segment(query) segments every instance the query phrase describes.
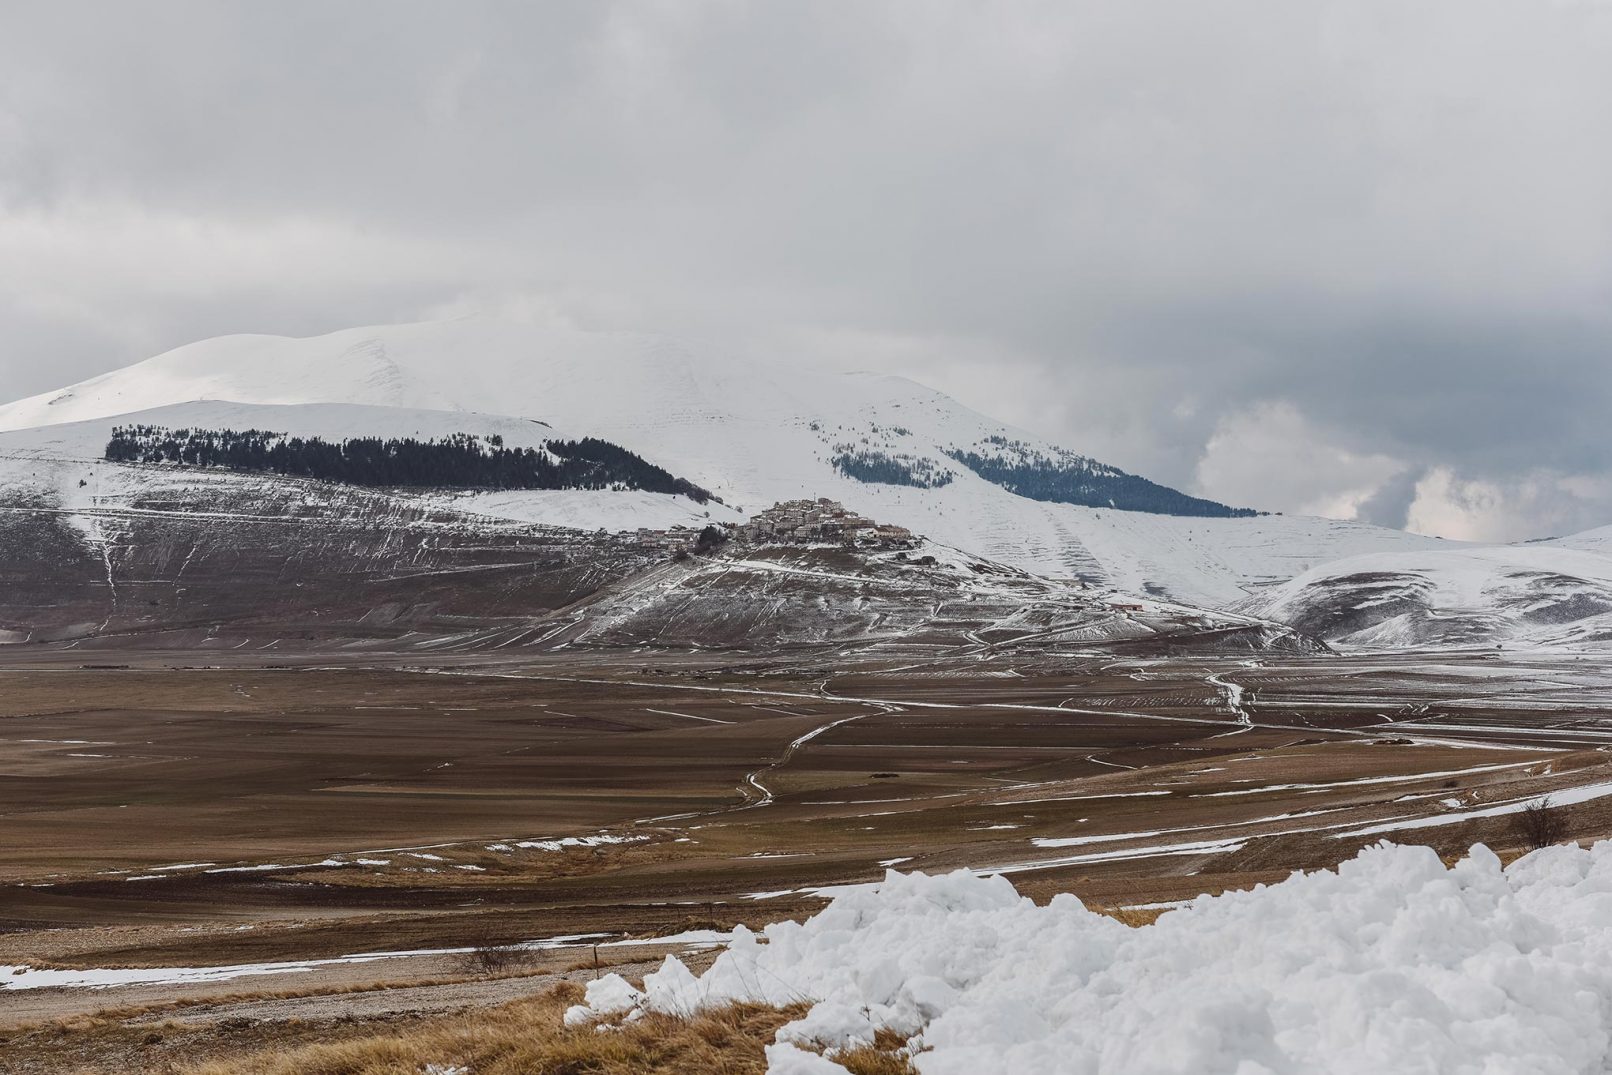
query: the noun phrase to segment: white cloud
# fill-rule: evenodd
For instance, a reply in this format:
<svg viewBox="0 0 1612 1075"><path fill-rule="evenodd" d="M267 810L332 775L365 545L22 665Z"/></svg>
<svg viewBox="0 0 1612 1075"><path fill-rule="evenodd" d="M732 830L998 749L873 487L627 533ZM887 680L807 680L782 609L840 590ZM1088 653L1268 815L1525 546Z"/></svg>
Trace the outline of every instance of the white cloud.
<svg viewBox="0 0 1612 1075"><path fill-rule="evenodd" d="M1221 419L1207 443L1196 469L1196 492L1238 506L1347 519L1358 518L1361 506L1390 480L1404 471L1407 464L1386 455L1357 453L1332 442L1330 432L1314 425L1289 401L1263 401Z"/></svg>
<svg viewBox="0 0 1612 1075"><path fill-rule="evenodd" d="M1449 467L1437 467L1428 472L1417 485L1407 520L1409 530L1460 540L1502 542L1569 534L1601 525L1612 516L1612 489L1604 478L1537 472L1520 479L1504 482L1461 477Z"/></svg>
<svg viewBox="0 0 1612 1075"><path fill-rule="evenodd" d="M1222 418L1209 438L1195 473L1194 491L1230 504L1390 525L1457 540L1504 542L1571 533L1603 524L1612 516L1612 477L1535 468L1525 474L1503 479L1473 477L1448 464L1418 465L1388 454L1351 448L1349 432L1314 421L1289 401L1261 401Z"/></svg>

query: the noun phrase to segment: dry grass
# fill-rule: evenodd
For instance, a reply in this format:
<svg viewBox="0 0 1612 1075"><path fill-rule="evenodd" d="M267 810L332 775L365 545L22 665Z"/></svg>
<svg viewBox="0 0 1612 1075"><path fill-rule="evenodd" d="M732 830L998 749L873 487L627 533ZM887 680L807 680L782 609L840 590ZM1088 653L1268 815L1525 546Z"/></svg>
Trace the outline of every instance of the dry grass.
<svg viewBox="0 0 1612 1075"><path fill-rule="evenodd" d="M854 1049L838 1055L834 1059L854 1075L915 1075L915 1069L909 1059L899 1051L906 1045L906 1041L889 1031L880 1030L873 1045Z"/></svg>
<svg viewBox="0 0 1612 1075"><path fill-rule="evenodd" d="M161 1014L178 1013L197 1008L207 1009L259 1002L342 996L363 993L376 993L394 989L411 989L454 985L480 980L479 975L425 977L404 981L384 980L324 986L295 990L251 990L193 996L143 1004L116 1006L7 1026L0 1033L19 1033L38 1030L75 1030L119 1024L133 1019ZM524 969L493 975L500 979L548 976L550 969ZM599 969L607 969L634 962L629 958L600 960ZM564 971L592 971L594 966L591 960L560 969Z"/></svg>
<svg viewBox="0 0 1612 1075"><path fill-rule="evenodd" d="M803 1013L804 1007L781 1009L742 1004L684 1019L652 1014L618 1029L600 1031L591 1026L565 1027L561 1018L566 1007L581 1000L581 988L566 983L541 996L496 1008L431 1022L409 1030L302 1048L274 1049L181 1069L182 1075L415 1075L435 1064L441 1070L467 1069L481 1075L761 1075L765 1070L764 1049L780 1026ZM892 1053L900 1041L888 1038L839 1059L855 1075L913 1075L910 1063Z"/></svg>
<svg viewBox="0 0 1612 1075"><path fill-rule="evenodd" d="M1133 928L1151 925L1170 907L1157 907L1147 908L1090 904L1088 909L1119 921L1122 924Z"/></svg>

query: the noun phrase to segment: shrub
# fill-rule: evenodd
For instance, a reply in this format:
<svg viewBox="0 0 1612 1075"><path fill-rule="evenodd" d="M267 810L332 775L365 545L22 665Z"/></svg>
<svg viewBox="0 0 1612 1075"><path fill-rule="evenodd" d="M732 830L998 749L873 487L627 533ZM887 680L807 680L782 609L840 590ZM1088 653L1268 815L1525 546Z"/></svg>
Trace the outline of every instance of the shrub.
<svg viewBox="0 0 1612 1075"><path fill-rule="evenodd" d="M534 953L530 950L505 943L487 928L481 927L468 942L468 950L460 954L459 963L465 971L487 977L491 977L521 968L532 961Z"/></svg>
<svg viewBox="0 0 1612 1075"><path fill-rule="evenodd" d="M1514 816L1514 832L1528 849L1535 850L1560 843L1566 838L1568 827L1564 809L1552 805L1549 798L1545 797L1528 804Z"/></svg>

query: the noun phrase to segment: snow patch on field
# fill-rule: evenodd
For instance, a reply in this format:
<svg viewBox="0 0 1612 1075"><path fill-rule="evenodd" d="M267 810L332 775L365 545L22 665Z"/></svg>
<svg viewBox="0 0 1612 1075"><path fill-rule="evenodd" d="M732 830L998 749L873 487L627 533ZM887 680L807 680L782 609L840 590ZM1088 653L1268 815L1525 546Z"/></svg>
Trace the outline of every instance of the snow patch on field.
<svg viewBox="0 0 1612 1075"><path fill-rule="evenodd" d="M1540 805L1567 806L1612 796L1612 781L1556 791L1546 796L1532 796L1490 806L1446 814L1395 820L1371 825L1336 834L1337 839L1376 835L1387 832L1443 826L1475 819L1496 817L1519 813L1531 806ZM1465 805L1458 799L1444 800L1444 805L1458 807Z"/></svg>
<svg viewBox="0 0 1612 1075"><path fill-rule="evenodd" d="M741 1000L783 1005L811 1001L810 1012L782 1029L767 1053L772 1074L845 1071L800 1047L836 1049L870 1041L880 1027L912 1036L921 1075L968 1075L989 1070L1071 1075L1219 1072L1255 1075L1314 1073L1604 1073L1612 1061L1612 841L1589 848L1557 847L1533 853L1506 868L1483 846L1449 869L1430 848L1377 845L1332 871L1297 874L1274 886L1199 898L1147 926L1131 929L1063 894L1038 907L999 876L888 874L882 883L848 889L808 922L771 924L759 935L737 928L728 949L699 977L673 956L638 989L613 974L593 983L566 1022L614 1019L641 1010L684 1014Z"/></svg>
<svg viewBox="0 0 1612 1075"><path fill-rule="evenodd" d="M643 835L626 835L601 834L589 836L571 836L554 839L519 841L512 845L518 848L548 851L560 851L570 848L589 848L612 845L636 843L647 841L650 837Z"/></svg>
<svg viewBox="0 0 1612 1075"><path fill-rule="evenodd" d="M48 988L86 988L97 989L158 984L164 985L233 980L239 978L306 973L323 967L369 963L383 960L463 955L474 950L468 947L368 952L318 959L191 967L97 968L35 968L18 965L0 965L0 991ZM728 942L729 934L705 929L695 929L657 937L605 939L612 935L604 933L571 934L526 941L509 947L518 950L543 951L576 947L627 948L674 946L687 951L705 950Z"/></svg>

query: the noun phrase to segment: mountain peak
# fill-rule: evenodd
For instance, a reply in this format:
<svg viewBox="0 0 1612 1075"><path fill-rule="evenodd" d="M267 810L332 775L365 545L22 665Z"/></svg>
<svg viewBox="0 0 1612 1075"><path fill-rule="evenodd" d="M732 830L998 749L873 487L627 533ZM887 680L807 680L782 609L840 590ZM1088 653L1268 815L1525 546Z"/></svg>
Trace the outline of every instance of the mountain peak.
<svg viewBox="0 0 1612 1075"><path fill-rule="evenodd" d="M65 389L0 406L0 431L91 422L90 440L108 433L116 416L200 400L285 407L362 405L351 417L370 436L410 436L422 425L419 414L462 415L460 430L446 430L438 417L424 423L437 433L487 434L490 422L539 420L568 436L601 438L710 492L738 510L801 497L829 496L863 513L1021 568L1215 604L1241 598L1252 584L1283 579L1333 556L1421 544L1396 531L1318 520L1235 519L1252 514L1170 489L1002 423L908 378L873 372L825 373L752 361L677 338L469 318L345 329L309 338L235 334L192 343ZM1243 523L1222 536L1238 545L1237 555L1209 554L1198 543L1204 527ZM282 413L273 419L290 432L313 422ZM328 440L339 433L326 410L314 422ZM536 508L523 507L519 517L537 520Z"/></svg>

